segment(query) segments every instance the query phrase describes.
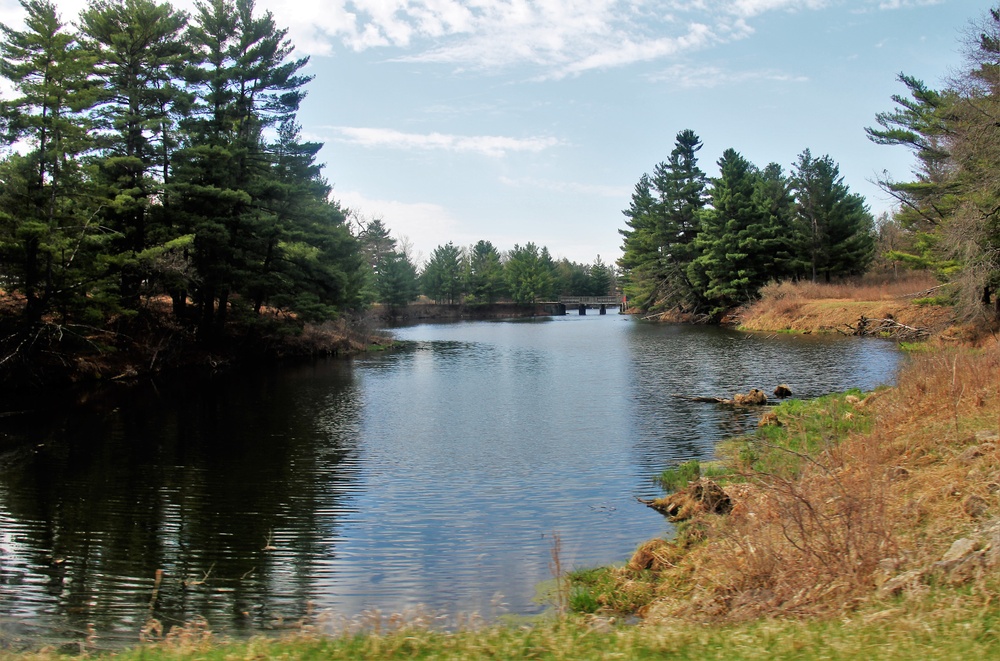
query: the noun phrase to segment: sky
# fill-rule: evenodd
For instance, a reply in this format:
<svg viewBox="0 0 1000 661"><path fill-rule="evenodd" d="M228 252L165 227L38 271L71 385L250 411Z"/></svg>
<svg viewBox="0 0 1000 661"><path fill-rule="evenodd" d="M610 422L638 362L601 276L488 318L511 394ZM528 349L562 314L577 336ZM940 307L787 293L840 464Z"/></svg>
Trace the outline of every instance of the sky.
<svg viewBox="0 0 1000 661"><path fill-rule="evenodd" d="M692 129L703 139L698 165L711 177L724 150L731 147L761 168L774 161L789 170L803 149L833 158L851 191L863 195L875 215L891 209L891 200L872 182L885 170L897 179L909 178L914 160L905 148L874 145L864 134L878 113L893 109L892 94L906 94L897 77L902 71L937 87L962 66L961 43L971 20L979 18L992 4L968 0L257 0L257 9L271 11L279 27L286 27L297 54L311 56L305 72L314 76L299 115L303 137L325 143L319 158L336 197L360 222L379 218L420 263L448 241L464 248L485 239L503 251L531 242L546 247L556 259L613 264L621 255L623 212L641 175L669 157L679 130ZM0 22L18 26L23 12L16 0L0 0ZM55 0L65 22L74 22L84 0ZM190 0L174 0L176 8L191 9Z"/></svg>

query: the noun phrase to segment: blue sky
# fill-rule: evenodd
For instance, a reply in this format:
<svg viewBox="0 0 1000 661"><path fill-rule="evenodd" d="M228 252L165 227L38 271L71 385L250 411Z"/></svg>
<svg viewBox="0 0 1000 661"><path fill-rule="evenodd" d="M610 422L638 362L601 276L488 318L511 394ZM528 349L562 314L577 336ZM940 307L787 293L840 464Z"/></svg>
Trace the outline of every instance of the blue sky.
<svg viewBox="0 0 1000 661"><path fill-rule="evenodd" d="M690 127L703 139L699 164L711 176L723 151L731 146L760 167L774 161L788 169L803 149L833 157L852 190L865 196L875 214L890 208L890 202L870 181L885 169L897 178L907 178L913 162L906 149L875 146L863 134L878 112L892 109L891 95L906 91L895 79L901 70L937 86L962 63L959 41L968 25L991 5L967 0L391 0L258 0L258 8L272 11L279 26L287 26L298 53L312 56L307 72L315 76L300 114L304 136L326 143L320 155L335 196L361 219L381 218L397 238L406 239L415 259L426 259L435 247L450 241L465 247L485 238L502 250L529 242L547 246L553 256L591 264L598 254L608 264L620 257L622 213L640 176L668 157L678 131ZM0 0L0 22L17 25L21 7L13 0ZM84 1L57 0L66 21L73 21ZM180 0L174 6L190 8L191 2Z"/></svg>

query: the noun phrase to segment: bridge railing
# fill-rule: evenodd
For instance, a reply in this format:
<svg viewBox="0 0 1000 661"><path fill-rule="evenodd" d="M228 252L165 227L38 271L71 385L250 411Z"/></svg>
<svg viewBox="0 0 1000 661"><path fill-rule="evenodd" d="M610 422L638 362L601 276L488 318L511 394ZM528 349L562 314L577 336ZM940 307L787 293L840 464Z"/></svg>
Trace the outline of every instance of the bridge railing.
<svg viewBox="0 0 1000 661"><path fill-rule="evenodd" d="M560 297L559 302L566 305L578 305L597 306L601 305L616 306L622 303L620 296L568 296Z"/></svg>

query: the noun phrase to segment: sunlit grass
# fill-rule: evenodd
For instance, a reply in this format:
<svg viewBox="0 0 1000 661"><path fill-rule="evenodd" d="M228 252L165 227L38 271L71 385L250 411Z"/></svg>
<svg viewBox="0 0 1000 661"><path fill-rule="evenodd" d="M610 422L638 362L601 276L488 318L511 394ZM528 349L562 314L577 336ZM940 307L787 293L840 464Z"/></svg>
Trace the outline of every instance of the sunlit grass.
<svg viewBox="0 0 1000 661"><path fill-rule="evenodd" d="M1000 607L984 593L956 595L954 591L938 590L918 599L866 605L842 617L807 620L765 618L746 623L704 625L677 621L662 625L625 625L607 618L583 617L552 619L521 627L493 626L450 633L405 625L390 631L328 635L307 631L279 638L260 638L228 643L197 635L187 638L181 634L161 643L144 645L113 656L123 661L177 661L182 660L227 661L273 659L379 660L384 659L674 659L695 661L745 659L869 659L908 660L996 658L1000 651L997 629ZM17 657L42 660L64 658L50 651Z"/></svg>

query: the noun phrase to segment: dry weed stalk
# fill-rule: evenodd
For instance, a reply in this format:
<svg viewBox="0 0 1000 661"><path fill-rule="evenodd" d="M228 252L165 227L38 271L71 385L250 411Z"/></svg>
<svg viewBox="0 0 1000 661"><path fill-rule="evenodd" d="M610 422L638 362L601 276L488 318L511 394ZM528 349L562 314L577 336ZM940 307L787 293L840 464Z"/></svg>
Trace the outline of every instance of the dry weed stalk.
<svg viewBox="0 0 1000 661"><path fill-rule="evenodd" d="M555 582L555 595L557 612L561 617L567 613L569 605L569 580L563 568L561 553L561 535L557 532L553 534L553 540L550 552L550 559L549 568Z"/></svg>

